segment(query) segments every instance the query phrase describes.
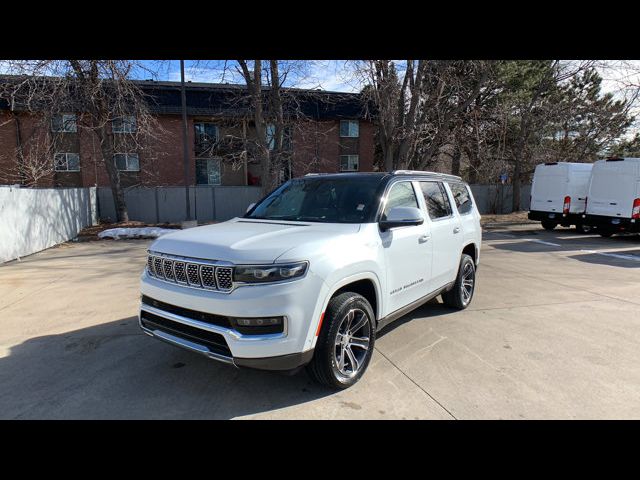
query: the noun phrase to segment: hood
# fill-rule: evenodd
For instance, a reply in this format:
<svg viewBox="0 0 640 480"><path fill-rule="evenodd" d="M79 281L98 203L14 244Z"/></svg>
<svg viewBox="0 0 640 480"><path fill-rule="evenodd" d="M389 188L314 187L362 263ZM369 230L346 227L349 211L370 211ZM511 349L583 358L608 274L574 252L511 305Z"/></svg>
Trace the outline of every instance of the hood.
<svg viewBox="0 0 640 480"><path fill-rule="evenodd" d="M359 224L336 224L301 222L281 222L244 218L235 218L226 222L183 230L164 235L153 242L149 249L156 252L201 259L227 261L235 263L272 263L287 251L304 244L327 241L339 235L356 233L359 229Z"/></svg>

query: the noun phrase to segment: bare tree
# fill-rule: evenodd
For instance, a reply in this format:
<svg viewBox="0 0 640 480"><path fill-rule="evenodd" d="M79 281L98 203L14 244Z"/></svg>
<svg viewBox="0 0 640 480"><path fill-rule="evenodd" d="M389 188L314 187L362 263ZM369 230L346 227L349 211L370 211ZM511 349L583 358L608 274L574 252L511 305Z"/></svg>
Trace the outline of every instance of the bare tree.
<svg viewBox="0 0 640 480"><path fill-rule="evenodd" d="M365 86L363 92L372 107L371 114L379 127L378 136L382 152L384 170L410 168L423 169L433 163L435 157L447 142L457 115L466 110L480 93L490 74L491 62L481 61L447 61L405 60L404 71L400 72L396 62L388 60L357 61L355 71Z"/></svg>
<svg viewBox="0 0 640 480"><path fill-rule="evenodd" d="M77 128L88 132L97 139L101 155L100 164L105 168L113 194L118 220L127 221L128 217L120 171L115 164L114 155L119 147L128 151L151 152L150 144L162 141L162 131L156 119L150 112L147 100L139 85L131 79L133 70L144 68L141 63L129 60L44 60L40 61L7 61L8 69L16 77L4 79L0 93L12 106L12 110L21 110L44 115L48 119L63 113L75 113L77 117ZM124 122L129 123L124 135L113 136L112 122ZM21 169L29 168L24 156L18 155L18 162L22 164Z"/></svg>

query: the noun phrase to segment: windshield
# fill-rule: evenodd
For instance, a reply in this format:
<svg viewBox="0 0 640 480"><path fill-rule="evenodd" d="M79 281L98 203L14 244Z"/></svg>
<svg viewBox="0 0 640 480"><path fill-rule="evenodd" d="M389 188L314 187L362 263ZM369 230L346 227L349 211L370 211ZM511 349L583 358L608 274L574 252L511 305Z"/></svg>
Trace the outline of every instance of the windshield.
<svg viewBox="0 0 640 480"><path fill-rule="evenodd" d="M352 177L307 177L290 180L274 191L244 217L248 218L335 223L365 223L371 211L377 207L376 196L376 191L381 179L377 176L356 178Z"/></svg>

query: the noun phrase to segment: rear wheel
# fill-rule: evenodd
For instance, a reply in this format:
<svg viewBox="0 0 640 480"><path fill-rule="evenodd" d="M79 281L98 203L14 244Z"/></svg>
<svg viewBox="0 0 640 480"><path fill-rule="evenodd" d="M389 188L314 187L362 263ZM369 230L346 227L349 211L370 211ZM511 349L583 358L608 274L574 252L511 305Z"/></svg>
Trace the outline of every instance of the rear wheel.
<svg viewBox="0 0 640 480"><path fill-rule="evenodd" d="M460 263L457 277L453 288L449 291L442 294L442 298L446 306L458 309L466 309L471 302L475 289L475 264L471 256L463 253Z"/></svg>
<svg viewBox="0 0 640 480"><path fill-rule="evenodd" d="M351 292L345 292L331 299L326 311L313 358L307 366L307 370L311 377L318 382L332 388L341 389L347 388L356 383L362 376L367 368L372 355L375 341L375 316L369 302L361 295Z"/></svg>
<svg viewBox="0 0 640 480"><path fill-rule="evenodd" d="M546 220L542 220L541 223L543 228L546 230L550 231L554 229L557 225L557 223L552 221Z"/></svg>
<svg viewBox="0 0 640 480"><path fill-rule="evenodd" d="M592 231L592 227L588 225L581 224L577 224L576 226L576 230L580 233L586 234L591 232Z"/></svg>

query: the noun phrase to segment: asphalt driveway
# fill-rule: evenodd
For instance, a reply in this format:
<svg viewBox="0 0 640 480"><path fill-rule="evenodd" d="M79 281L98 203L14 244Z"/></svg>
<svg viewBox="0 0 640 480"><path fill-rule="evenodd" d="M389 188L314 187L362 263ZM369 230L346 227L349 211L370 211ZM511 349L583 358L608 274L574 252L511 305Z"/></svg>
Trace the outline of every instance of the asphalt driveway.
<svg viewBox="0 0 640 480"><path fill-rule="evenodd" d="M527 418L640 418L640 236L603 239L594 235L582 236L564 228L551 232L530 225L485 231L477 291L471 308L455 313L436 302L425 306L387 327L379 336L371 366L363 379L349 390L336 393L313 384L304 372L294 376L232 368L142 335L137 326L138 276L144 266L147 241L106 241L65 244L0 267L0 418L295 418L448 419Z"/></svg>

